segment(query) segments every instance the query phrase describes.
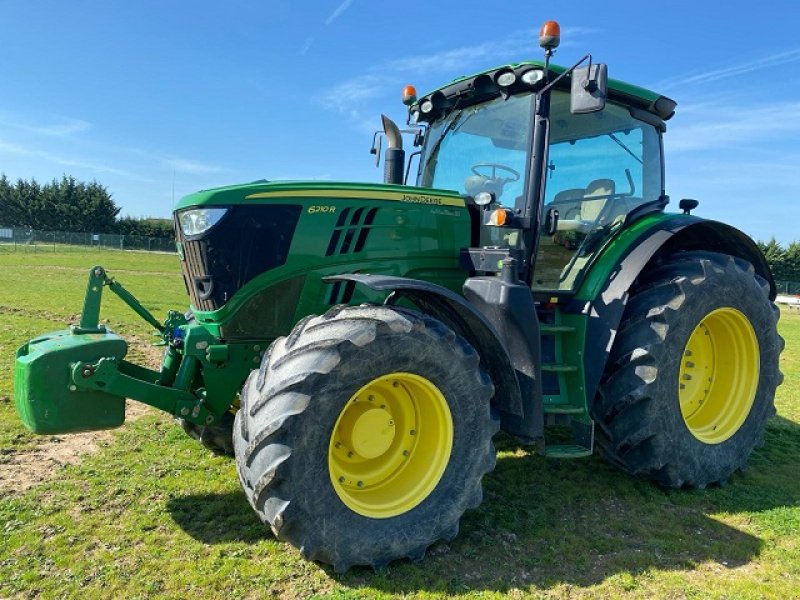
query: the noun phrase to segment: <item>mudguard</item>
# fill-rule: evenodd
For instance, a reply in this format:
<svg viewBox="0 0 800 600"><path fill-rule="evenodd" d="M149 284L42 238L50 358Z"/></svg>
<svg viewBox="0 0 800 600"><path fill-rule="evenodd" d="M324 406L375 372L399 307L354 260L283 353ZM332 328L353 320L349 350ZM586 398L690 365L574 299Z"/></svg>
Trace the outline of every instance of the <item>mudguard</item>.
<svg viewBox="0 0 800 600"><path fill-rule="evenodd" d="M703 250L727 254L743 258L753 264L756 273L768 281L771 289L770 299L774 300L777 290L765 258L751 238L732 226L694 216L672 215L656 223L628 244L624 252L616 258L599 257L595 267L609 270L604 277L604 285L587 300L585 290L581 289L575 299L565 308L565 312L588 314L586 340L590 340L585 349L585 381L586 397L590 402L595 395L627 303L630 287L650 263L664 256L680 251ZM605 258L610 264L603 264Z"/></svg>
<svg viewBox="0 0 800 600"><path fill-rule="evenodd" d="M493 404L500 411L523 417L523 404L520 386L511 360L496 330L486 317L461 296L441 286L420 280L393 276L357 274L344 274L324 278L325 281L352 281L377 291L389 291L393 293L387 298L386 304L394 304L404 298L410 301L424 312L440 320L469 342L479 353L482 364L492 379L495 389Z"/></svg>

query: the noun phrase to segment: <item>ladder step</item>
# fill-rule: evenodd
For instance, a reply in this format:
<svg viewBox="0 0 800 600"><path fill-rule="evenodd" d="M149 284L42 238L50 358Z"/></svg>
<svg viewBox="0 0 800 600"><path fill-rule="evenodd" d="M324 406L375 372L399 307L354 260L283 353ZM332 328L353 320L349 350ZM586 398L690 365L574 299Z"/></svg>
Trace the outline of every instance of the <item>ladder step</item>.
<svg viewBox="0 0 800 600"><path fill-rule="evenodd" d="M558 372L562 373L567 372L574 372L578 370L578 367L574 365L563 363L542 363L542 371L549 372Z"/></svg>
<svg viewBox="0 0 800 600"><path fill-rule="evenodd" d="M567 405L544 405L544 412L547 414L582 414L586 411L581 407L576 407Z"/></svg>
<svg viewBox="0 0 800 600"><path fill-rule="evenodd" d="M540 324L540 332L543 334L570 333L575 332L575 327L563 325L558 325Z"/></svg>
<svg viewBox="0 0 800 600"><path fill-rule="evenodd" d="M587 457L592 455L592 450L578 445L546 445L544 454L548 457L559 458L580 458Z"/></svg>

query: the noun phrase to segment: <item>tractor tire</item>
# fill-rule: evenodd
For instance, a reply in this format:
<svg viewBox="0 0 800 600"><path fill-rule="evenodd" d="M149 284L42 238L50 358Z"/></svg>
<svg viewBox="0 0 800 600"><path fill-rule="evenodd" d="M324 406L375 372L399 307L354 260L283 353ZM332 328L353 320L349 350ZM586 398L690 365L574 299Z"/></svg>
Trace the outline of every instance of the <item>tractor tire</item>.
<svg viewBox="0 0 800 600"><path fill-rule="evenodd" d="M226 412L219 421L210 425L202 425L190 422L182 418L177 418L178 422L186 434L190 437L200 442L205 448L218 455L225 456L234 456L234 450L232 437L234 422L234 414L230 412Z"/></svg>
<svg viewBox="0 0 800 600"><path fill-rule="evenodd" d="M428 547L438 540L455 538L462 514L482 502L481 478L495 467L496 455L492 439L500 425L489 410L494 388L473 347L440 322L420 313L394 307L365 305L358 307L335 307L322 316L303 318L288 336L276 340L268 350L258 371L251 374L244 386L234 428L234 443L238 474L249 503L277 537L298 547L303 557L332 565L338 573L358 564L381 568L396 558L422 559Z"/></svg>
<svg viewBox="0 0 800 600"><path fill-rule="evenodd" d="M668 257L647 270L634 285L591 413L598 426L596 439L604 455L628 473L652 480L667 488L702 488L714 484L724 485L735 471L744 467L753 449L762 443L767 420L775 414L774 401L775 389L783 380L777 363L784 344L777 332L778 309L769 299L769 285L745 259L709 252L683 252Z"/></svg>

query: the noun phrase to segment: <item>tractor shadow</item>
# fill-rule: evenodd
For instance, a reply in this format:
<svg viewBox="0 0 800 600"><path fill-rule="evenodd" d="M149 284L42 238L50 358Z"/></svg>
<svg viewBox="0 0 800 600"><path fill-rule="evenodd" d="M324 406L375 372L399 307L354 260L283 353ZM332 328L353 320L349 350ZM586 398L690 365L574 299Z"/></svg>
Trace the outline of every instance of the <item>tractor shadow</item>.
<svg viewBox="0 0 800 600"><path fill-rule="evenodd" d="M747 564L760 554L764 541L710 516L722 513L746 513L745 520L772 526L768 511L800 504L800 479L796 475L796 457L800 450L800 425L778 416L771 421L766 434L766 445L753 453L747 473L735 475L728 486L694 491L664 491L650 483L627 476L597 456L582 460L545 459L517 447L511 439L500 436L496 441L500 453L495 471L484 478L484 501L479 509L468 512L462 520L460 534L451 544L435 544L421 563L397 561L383 571L357 567L342 575L322 566L341 586L398 595L426 590L449 593L484 590L506 592L514 588L549 589L560 585L591 586L611 577L631 578L651 570L686 570L711 561L726 570ZM209 544L231 541L255 541L272 536L255 518L241 493L174 498L169 507L177 523L196 539Z"/></svg>
<svg viewBox="0 0 800 600"><path fill-rule="evenodd" d="M175 523L193 538L205 544L215 544L236 542L255 543L264 539L274 538L273 534L258 519L241 491L190 495L169 498L166 505Z"/></svg>

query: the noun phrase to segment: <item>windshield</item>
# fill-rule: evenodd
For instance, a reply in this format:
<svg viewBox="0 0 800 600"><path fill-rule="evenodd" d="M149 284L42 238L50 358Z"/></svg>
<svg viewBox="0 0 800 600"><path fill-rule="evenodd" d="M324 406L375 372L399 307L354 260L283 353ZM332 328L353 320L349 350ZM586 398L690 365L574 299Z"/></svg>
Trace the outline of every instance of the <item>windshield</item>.
<svg viewBox="0 0 800 600"><path fill-rule="evenodd" d="M513 205L516 198L523 194L524 174L529 143L531 104L532 95L526 94L505 99L500 98L461 110L455 110L443 119L432 124L428 133L421 161L419 186L455 190L471 196L483 191L493 192L497 200L506 205Z"/></svg>

